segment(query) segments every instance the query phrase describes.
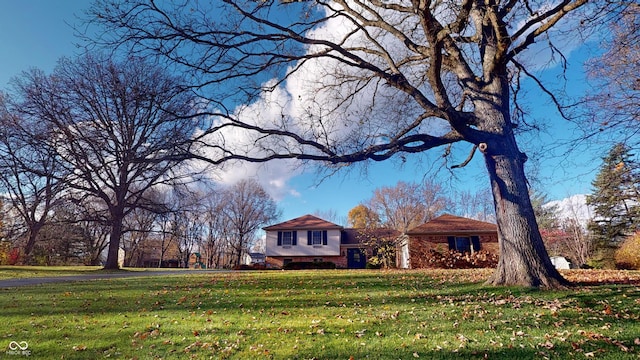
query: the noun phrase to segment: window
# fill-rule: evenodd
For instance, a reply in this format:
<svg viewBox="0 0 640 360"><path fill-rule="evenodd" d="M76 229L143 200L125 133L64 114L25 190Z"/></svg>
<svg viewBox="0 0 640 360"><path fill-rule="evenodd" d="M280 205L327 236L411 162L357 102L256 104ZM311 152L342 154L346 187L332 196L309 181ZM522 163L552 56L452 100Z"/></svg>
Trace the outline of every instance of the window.
<svg viewBox="0 0 640 360"><path fill-rule="evenodd" d="M314 246L318 246L327 245L328 241L328 237L327 232L326 230L322 231L318 230L311 230L307 231L307 245Z"/></svg>
<svg viewBox="0 0 640 360"><path fill-rule="evenodd" d="M295 231L279 231L278 233L277 244L279 246L287 247L296 246L297 244L297 232Z"/></svg>
<svg viewBox="0 0 640 360"><path fill-rule="evenodd" d="M448 238L449 250L457 251L463 253L472 253L476 252L480 250L480 244L478 236L472 236L468 237L464 236L462 237L458 237L450 236Z"/></svg>
<svg viewBox="0 0 640 360"><path fill-rule="evenodd" d="M282 237L282 245L285 246L291 246L292 244L292 239L293 237L291 232L283 232Z"/></svg>
<svg viewBox="0 0 640 360"><path fill-rule="evenodd" d="M322 245L322 231L312 231L312 237L311 235L312 241L312 245Z"/></svg>

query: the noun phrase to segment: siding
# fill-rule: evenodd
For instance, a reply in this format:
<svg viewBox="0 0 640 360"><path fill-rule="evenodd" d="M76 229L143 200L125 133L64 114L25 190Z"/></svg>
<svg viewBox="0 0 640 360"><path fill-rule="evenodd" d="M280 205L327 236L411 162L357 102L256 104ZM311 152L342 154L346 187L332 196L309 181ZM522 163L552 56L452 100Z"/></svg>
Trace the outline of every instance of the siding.
<svg viewBox="0 0 640 360"><path fill-rule="evenodd" d="M266 236L266 256L271 257L311 257L313 258L327 256L340 256L340 242L341 230L327 230L327 245L315 246L307 244L307 230L290 230L297 231L297 245L288 247L282 246L278 246L278 231L267 231Z"/></svg>

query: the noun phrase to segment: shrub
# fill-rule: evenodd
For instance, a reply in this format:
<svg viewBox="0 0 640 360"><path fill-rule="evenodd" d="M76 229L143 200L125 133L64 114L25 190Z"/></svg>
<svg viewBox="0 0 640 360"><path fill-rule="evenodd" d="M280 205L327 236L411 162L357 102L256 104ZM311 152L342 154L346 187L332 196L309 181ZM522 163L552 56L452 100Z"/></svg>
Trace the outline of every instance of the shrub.
<svg viewBox="0 0 640 360"><path fill-rule="evenodd" d="M640 232L633 235L626 238L622 243L615 253L615 263L616 267L620 269L633 270L640 270Z"/></svg>
<svg viewBox="0 0 640 360"><path fill-rule="evenodd" d="M444 254L432 249L427 252L425 259L425 266L432 268L441 268L445 269L449 268L454 269L483 268L491 268L496 267L499 259L498 255L490 253L484 250L478 251L472 254L466 253L462 253L455 251L449 251Z"/></svg>
<svg viewBox="0 0 640 360"><path fill-rule="evenodd" d="M381 269L382 265L381 264L376 262L371 262L371 261L366 263L366 269Z"/></svg>
<svg viewBox="0 0 640 360"><path fill-rule="evenodd" d="M291 262L283 266L283 270L292 270L313 269L336 269L335 263L331 262Z"/></svg>
<svg viewBox="0 0 640 360"><path fill-rule="evenodd" d="M264 270L266 269L266 265L263 263L259 263L261 264L255 264L248 265L246 264L236 265L231 269L236 270Z"/></svg>
<svg viewBox="0 0 640 360"><path fill-rule="evenodd" d="M1 241L0 244L0 265L16 265L20 263L22 259L22 253L20 249L12 246L9 242Z"/></svg>

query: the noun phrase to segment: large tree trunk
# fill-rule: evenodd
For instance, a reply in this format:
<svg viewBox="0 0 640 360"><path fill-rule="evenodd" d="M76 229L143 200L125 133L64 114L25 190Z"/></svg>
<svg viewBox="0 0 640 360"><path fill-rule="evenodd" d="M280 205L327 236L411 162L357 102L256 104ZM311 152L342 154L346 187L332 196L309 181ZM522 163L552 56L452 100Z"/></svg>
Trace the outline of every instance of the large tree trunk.
<svg viewBox="0 0 640 360"><path fill-rule="evenodd" d="M551 262L542 240L529 196L524 170L525 157L518 149L514 141L506 141L509 145L500 147L499 151L494 151L489 147L485 149L485 160L490 178L498 226L500 255L499 261L496 271L486 283L493 285L512 285L549 288L559 288L569 284L555 268Z"/></svg>
<svg viewBox="0 0 640 360"><path fill-rule="evenodd" d="M32 253L40 231L44 225L44 221L41 220L35 223L29 224L30 229L28 233L28 237L27 241L23 250L23 257L21 262L26 265L31 265Z"/></svg>
<svg viewBox="0 0 640 360"><path fill-rule="evenodd" d="M120 246L120 240L122 232L122 228L123 216L119 217L112 217L112 223L109 244L106 263L105 264L104 269L112 270L119 269L118 258L118 254Z"/></svg>
<svg viewBox="0 0 640 360"><path fill-rule="evenodd" d="M538 227L529 195L529 191L524 169L526 155L519 150L516 140L510 115L509 100L509 78L506 66L502 63L495 64L495 55L498 48L488 46L485 50L485 79L493 79L474 95L475 114L479 120L479 127L486 135L478 147L483 152L491 185L498 228L498 237L500 253L497 269L486 283L493 285L512 285L533 287L558 288L568 284L551 262L545 247Z"/></svg>

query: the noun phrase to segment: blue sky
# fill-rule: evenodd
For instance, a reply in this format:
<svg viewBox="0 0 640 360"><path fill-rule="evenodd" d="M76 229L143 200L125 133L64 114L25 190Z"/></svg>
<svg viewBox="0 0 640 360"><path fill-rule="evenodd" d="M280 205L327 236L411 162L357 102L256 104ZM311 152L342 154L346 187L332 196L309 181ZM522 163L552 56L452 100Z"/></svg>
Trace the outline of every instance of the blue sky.
<svg viewBox="0 0 640 360"><path fill-rule="evenodd" d="M425 178L439 178L450 188L474 190L488 186L481 158L478 153L470 165L453 173L456 179L452 179L448 171L433 172L428 158L438 158L438 152L425 156L421 155L408 156L404 166L398 166L398 161L370 164L367 174L362 174L358 166L349 172L342 172L321 182L316 172L310 171L289 180L287 186L290 191L278 199L283 212L283 220L318 211L332 211L344 218L350 209L371 196L374 189L381 186L392 186L398 181L420 181ZM78 24L77 18L91 2L83 0L24 0L18 1L0 0L0 87L6 89L10 78L32 67L40 68L48 72L52 70L57 60L63 56L72 56L78 52L73 30L68 24ZM552 111L544 96L532 89L530 101L531 116L546 119L550 127L540 134L520 138L521 149L534 154L533 150L540 151L535 160L539 181L536 186L547 194L550 200L558 200L571 195L590 192L592 180L599 164L600 157L604 154L602 148L586 146L565 156L565 147L556 145L556 139L570 140L575 133L569 124ZM575 52L569 57L571 86L566 91L580 94L584 83L581 62L584 58L584 52Z"/></svg>

